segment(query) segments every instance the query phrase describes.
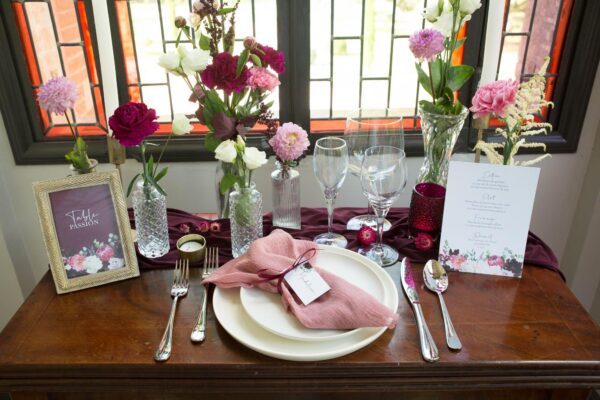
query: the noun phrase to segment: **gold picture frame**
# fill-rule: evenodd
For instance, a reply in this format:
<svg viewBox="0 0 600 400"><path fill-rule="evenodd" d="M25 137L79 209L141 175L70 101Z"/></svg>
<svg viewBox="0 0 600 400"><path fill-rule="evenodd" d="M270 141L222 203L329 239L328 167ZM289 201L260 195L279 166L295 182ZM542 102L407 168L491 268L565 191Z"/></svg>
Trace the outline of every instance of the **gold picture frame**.
<svg viewBox="0 0 600 400"><path fill-rule="evenodd" d="M33 183L37 209L52 274L58 294L66 293L139 276L139 271L122 184L117 170L102 172L71 176L64 178Z"/></svg>

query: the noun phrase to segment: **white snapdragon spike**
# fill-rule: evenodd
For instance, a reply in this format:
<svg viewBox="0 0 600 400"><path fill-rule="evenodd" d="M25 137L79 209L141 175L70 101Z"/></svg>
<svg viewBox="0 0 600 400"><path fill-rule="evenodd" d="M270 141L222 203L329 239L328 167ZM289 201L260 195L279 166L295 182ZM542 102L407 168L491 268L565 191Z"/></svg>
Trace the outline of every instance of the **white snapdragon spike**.
<svg viewBox="0 0 600 400"><path fill-rule="evenodd" d="M243 154L243 160L249 170L253 170L267 163L266 152L260 151L256 148L252 147L246 147L246 148Z"/></svg>
<svg viewBox="0 0 600 400"><path fill-rule="evenodd" d="M172 130L173 134L179 136L184 135L190 133L192 129L192 125L189 120L186 116L182 114L177 114L174 118L172 122Z"/></svg>
<svg viewBox="0 0 600 400"><path fill-rule="evenodd" d="M180 57L177 51L170 51L160 56L158 61L158 65L163 68L168 72L178 75L177 70L180 65Z"/></svg>
<svg viewBox="0 0 600 400"><path fill-rule="evenodd" d="M237 156L237 151L235 142L232 140L225 140L219 144L215 150L215 159L228 163L232 163L236 160Z"/></svg>
<svg viewBox="0 0 600 400"><path fill-rule="evenodd" d="M187 75L191 74L195 72L202 72L207 66L210 60L210 53L207 51L198 48L189 50L183 46L179 46L177 49L181 60L181 65L183 72Z"/></svg>
<svg viewBox="0 0 600 400"><path fill-rule="evenodd" d="M469 16L474 13L477 9L479 9L482 5L480 0L460 0L459 5L459 10L462 16Z"/></svg>

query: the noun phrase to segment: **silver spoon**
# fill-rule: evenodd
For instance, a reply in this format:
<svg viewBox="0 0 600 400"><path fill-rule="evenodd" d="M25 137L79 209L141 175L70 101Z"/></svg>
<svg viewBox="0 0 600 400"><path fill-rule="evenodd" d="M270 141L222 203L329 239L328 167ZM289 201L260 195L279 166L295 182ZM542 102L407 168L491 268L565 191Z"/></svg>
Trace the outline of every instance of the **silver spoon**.
<svg viewBox="0 0 600 400"><path fill-rule="evenodd" d="M444 300L442 294L448 287L448 277L446 272L439 262L435 260L429 260L426 264L423 270L423 275L425 284L428 289L438 294L443 317L447 344L450 349L457 350L461 349L462 345L454 328Z"/></svg>

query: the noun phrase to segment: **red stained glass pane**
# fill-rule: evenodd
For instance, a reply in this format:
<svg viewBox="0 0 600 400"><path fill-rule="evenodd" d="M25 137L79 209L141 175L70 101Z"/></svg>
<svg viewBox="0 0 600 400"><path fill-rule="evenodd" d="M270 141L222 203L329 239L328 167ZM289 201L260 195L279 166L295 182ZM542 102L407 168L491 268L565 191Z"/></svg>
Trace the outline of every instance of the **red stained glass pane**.
<svg viewBox="0 0 600 400"><path fill-rule="evenodd" d="M132 35L128 5L127 1L114 1L118 23L123 55L125 62L125 66L127 81L128 84L135 84L139 82L137 71L135 51Z"/></svg>
<svg viewBox="0 0 600 400"><path fill-rule="evenodd" d="M12 6L22 45L28 68L30 79L34 86L40 85L40 77L35 58L35 54L29 34L26 20L23 8L23 4L19 3L13 3Z"/></svg>

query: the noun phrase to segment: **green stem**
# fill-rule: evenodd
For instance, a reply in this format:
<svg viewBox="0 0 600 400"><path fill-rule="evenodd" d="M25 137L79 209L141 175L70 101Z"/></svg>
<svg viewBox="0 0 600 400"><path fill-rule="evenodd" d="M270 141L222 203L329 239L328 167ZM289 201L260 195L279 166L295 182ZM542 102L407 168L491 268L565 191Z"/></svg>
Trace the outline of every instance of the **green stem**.
<svg viewBox="0 0 600 400"><path fill-rule="evenodd" d="M75 139L78 138L78 135L75 130L74 130L70 120L68 116L67 110L65 110L64 114L68 123L70 130Z"/></svg>
<svg viewBox="0 0 600 400"><path fill-rule="evenodd" d="M139 146L140 150L143 167L143 173L142 175L144 179L144 185L147 185L148 183L147 166L145 152L145 142L142 142Z"/></svg>
<svg viewBox="0 0 600 400"><path fill-rule="evenodd" d="M432 98L434 107L436 104L436 92L433 83L432 75L431 62L428 62L429 77L431 88Z"/></svg>
<svg viewBox="0 0 600 400"><path fill-rule="evenodd" d="M166 149L173 134L173 132L171 132L166 141L165 144L162 149L158 159L155 164L154 171L153 169L152 176L155 177L158 171L158 168L163 155Z"/></svg>

